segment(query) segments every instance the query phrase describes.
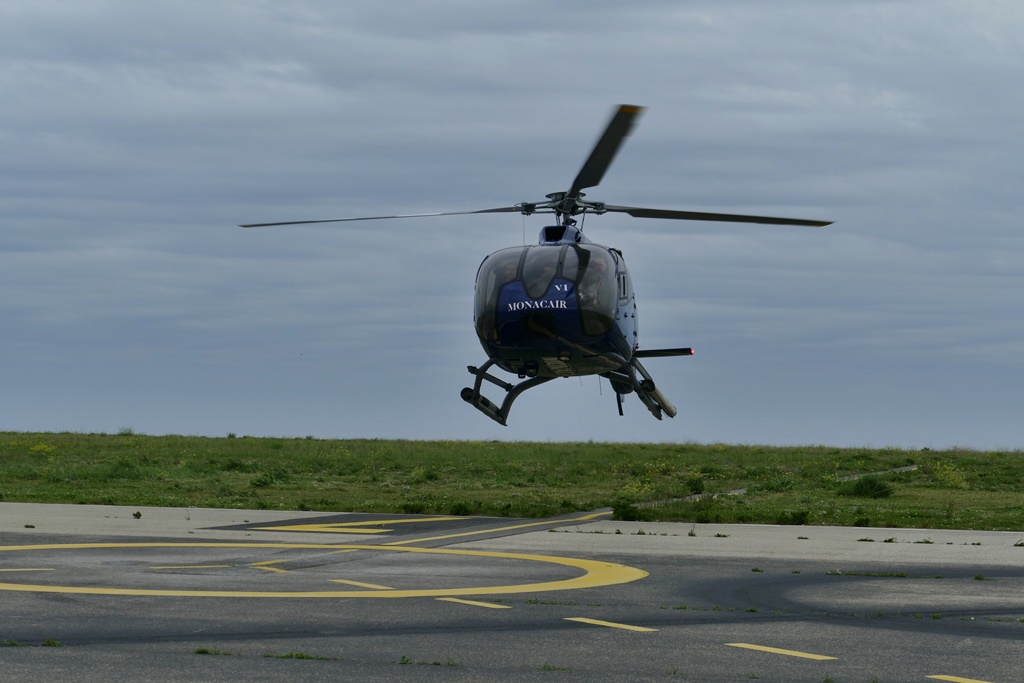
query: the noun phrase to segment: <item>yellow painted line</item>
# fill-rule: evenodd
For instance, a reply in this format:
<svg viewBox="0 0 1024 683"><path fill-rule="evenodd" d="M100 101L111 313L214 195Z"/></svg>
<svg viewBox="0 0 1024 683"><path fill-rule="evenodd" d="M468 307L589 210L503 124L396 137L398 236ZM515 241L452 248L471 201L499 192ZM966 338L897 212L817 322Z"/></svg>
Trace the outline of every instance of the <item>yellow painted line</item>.
<svg viewBox="0 0 1024 683"><path fill-rule="evenodd" d="M226 564L221 565L192 565L170 566L154 566L149 568L153 570L173 570L196 569L232 568L235 565Z"/></svg>
<svg viewBox="0 0 1024 683"><path fill-rule="evenodd" d="M436 600L463 604L494 609L510 609L512 606L462 599L448 597L450 598L436 598Z"/></svg>
<svg viewBox="0 0 1024 683"><path fill-rule="evenodd" d="M331 582L377 590L394 590L392 587L369 583L349 580L333 579Z"/></svg>
<svg viewBox="0 0 1024 683"><path fill-rule="evenodd" d="M393 533L395 529L389 528L365 528L345 526L325 525L300 525L293 527L264 528L267 530L280 531L293 531L321 533L358 534L356 535L369 534L386 534Z"/></svg>
<svg viewBox="0 0 1024 683"><path fill-rule="evenodd" d="M947 681L954 683L989 683L991 682L974 679L943 675L931 675L925 677L936 680Z"/></svg>
<svg viewBox="0 0 1024 683"><path fill-rule="evenodd" d="M637 626L580 617L574 618L565 618L565 620L601 626L641 632L655 632L659 630L657 629Z"/></svg>
<svg viewBox="0 0 1024 683"><path fill-rule="evenodd" d="M33 572L52 571L56 570L52 568L11 568L9 569L0 569L0 572Z"/></svg>
<svg viewBox="0 0 1024 683"><path fill-rule="evenodd" d="M834 660L838 658L829 656L777 648L750 644L742 643L726 643L727 646L735 647L789 656L818 660Z"/></svg>
<svg viewBox="0 0 1024 683"><path fill-rule="evenodd" d="M611 515L611 511L595 513L576 518L565 520L524 523L500 528L493 528L456 533L426 538L421 538L382 544L388 546L397 546L415 543L450 539L454 538L502 532L540 526L561 526L582 521L590 521L599 517Z"/></svg>
<svg viewBox="0 0 1024 683"><path fill-rule="evenodd" d="M199 569L230 568L238 566L246 566L273 572L282 573L286 573L288 570L270 567L270 565L290 562L319 557L323 555L318 555L314 556L309 556L251 563L244 565L222 564L200 565L158 566L149 568L154 570L175 569ZM337 554L347 552L356 552L356 549L346 548L327 554Z"/></svg>
<svg viewBox="0 0 1024 683"><path fill-rule="evenodd" d="M476 557L546 563L581 570L583 575L567 579L534 583L487 586L375 591L259 591L140 589L113 587L47 585L0 583L0 590L48 593L193 597L334 598L381 598L448 597L513 594L580 589L628 583L648 576L647 571L619 564L593 560L490 551L385 546L381 545L351 545L283 543L205 542L168 543L150 542L146 543L94 543L0 546L0 552L26 552L42 550L64 550L194 548L221 549L229 548L260 549L314 549L335 551L360 550L401 552L458 557Z"/></svg>
<svg viewBox="0 0 1024 683"><path fill-rule="evenodd" d="M453 521L466 518L464 517L447 516L443 517L432 517L366 520L351 522L316 524L285 525L261 527L252 527L256 530L313 532L328 533L371 534L391 533L394 529L386 528L373 529L367 527L383 527L401 524Z"/></svg>
<svg viewBox="0 0 1024 683"><path fill-rule="evenodd" d="M384 534L393 532L393 529L383 528L359 528L351 525L331 524L308 524L306 525L297 525L266 527L254 527L253 530L282 531L323 533L372 534Z"/></svg>

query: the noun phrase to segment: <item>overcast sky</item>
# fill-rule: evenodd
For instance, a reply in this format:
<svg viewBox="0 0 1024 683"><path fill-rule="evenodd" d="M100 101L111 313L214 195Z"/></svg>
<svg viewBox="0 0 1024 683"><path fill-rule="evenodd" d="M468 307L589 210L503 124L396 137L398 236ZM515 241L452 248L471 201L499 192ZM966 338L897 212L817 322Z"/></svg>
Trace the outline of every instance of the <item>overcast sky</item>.
<svg viewBox="0 0 1024 683"><path fill-rule="evenodd" d="M1002 449L1024 448L1024 191L1024 6L1020 2L668 0L358 2L174 0L87 2L0 0L0 429L164 434L728 443ZM550 217L508 214L242 230L237 223L486 208L542 199L545 193L566 190L619 102L649 107L591 199L634 206L781 215L836 221L821 229L645 220L614 213L585 222L590 239L622 249L637 288L643 348L693 346L694 358L651 359L646 365L680 414L660 423L632 396L621 419L608 383L593 377L555 380L518 398L507 429L485 418L458 397L485 358L472 326L473 277L484 255L506 246L532 242Z"/></svg>

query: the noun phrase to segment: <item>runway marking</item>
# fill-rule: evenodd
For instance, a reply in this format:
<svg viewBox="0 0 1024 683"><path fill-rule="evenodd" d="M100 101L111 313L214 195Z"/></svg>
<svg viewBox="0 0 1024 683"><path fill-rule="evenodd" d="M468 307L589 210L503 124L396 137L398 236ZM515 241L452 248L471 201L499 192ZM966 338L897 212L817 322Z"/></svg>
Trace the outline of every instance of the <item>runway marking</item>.
<svg viewBox="0 0 1024 683"><path fill-rule="evenodd" d="M327 533L372 534L392 533L394 529L386 528L374 529L365 527L381 527L402 524L452 521L466 518L462 517L445 516L437 517L388 519L365 520L350 522L311 524L285 525L253 527L254 530L314 532Z"/></svg>
<svg viewBox="0 0 1024 683"><path fill-rule="evenodd" d="M248 562L244 564L180 564L168 566L150 567L152 569L230 569L231 567L244 566L252 567L278 573L287 573L289 569L281 569L269 566L271 564L280 564L284 562L296 562L323 557L323 553L315 555L308 555L301 557L291 557L281 560L268 560L261 562ZM353 549L349 548L328 553L328 555L333 555L343 553L352 553L357 552Z"/></svg>
<svg viewBox="0 0 1024 683"><path fill-rule="evenodd" d="M463 604L493 609L511 609L511 606L463 599L447 597L443 597L441 598L436 598L436 600Z"/></svg>
<svg viewBox="0 0 1024 683"><path fill-rule="evenodd" d="M742 643L726 643L727 646L742 648L789 656L818 660L835 660L838 658L829 656L764 646Z"/></svg>
<svg viewBox="0 0 1024 683"><path fill-rule="evenodd" d="M328 591L268 591L160 589L32 584L0 583L0 590L44 593L192 597L301 598L396 598L478 596L569 590L622 584L648 577L647 571L619 564L594 560L491 551L383 546L379 545L351 545L287 543L201 542L143 542L139 543L95 543L0 546L0 553L54 550L145 549L170 549L193 548L220 549L313 549L337 552L356 550L415 553L456 557L471 557L538 562L581 570L583 574L574 578L523 584L429 589Z"/></svg>
<svg viewBox="0 0 1024 683"><path fill-rule="evenodd" d="M500 528L490 528L456 533L426 538L420 538L381 544L385 546L397 546L423 542L434 541L469 536L503 532L538 526L560 526L574 522L589 521L604 516L612 515L612 511L605 511L586 515L581 517L563 520L524 523Z"/></svg>
<svg viewBox="0 0 1024 683"><path fill-rule="evenodd" d="M257 569L278 573L287 573L288 570L278 568L269 565L279 564L290 560L272 560L270 561L264 561L252 563L248 565Z"/></svg>
<svg viewBox="0 0 1024 683"><path fill-rule="evenodd" d="M0 572L35 572L56 571L52 568L10 568L8 569L0 569Z"/></svg>
<svg viewBox="0 0 1024 683"><path fill-rule="evenodd" d="M954 683L989 683L991 682L974 679L943 675L931 675L925 677L936 680L947 681Z"/></svg>
<svg viewBox="0 0 1024 683"><path fill-rule="evenodd" d="M565 620L601 626L641 632L655 632L659 630L657 629L637 626L580 617L565 618Z"/></svg>
<svg viewBox="0 0 1024 683"><path fill-rule="evenodd" d="M270 567L269 565L300 561L320 558L324 554L317 554L300 557L240 564L185 565L165 566L154 566L149 568L153 570L174 569L180 570L187 569L210 569L219 568L252 567L258 569L279 573L287 573L288 570ZM347 548L338 550L326 554L337 554L351 552L358 552L354 549Z"/></svg>
<svg viewBox="0 0 1024 683"><path fill-rule="evenodd" d="M338 579L332 579L331 582L366 588L376 590L395 590L394 588L387 586L350 580Z"/></svg>

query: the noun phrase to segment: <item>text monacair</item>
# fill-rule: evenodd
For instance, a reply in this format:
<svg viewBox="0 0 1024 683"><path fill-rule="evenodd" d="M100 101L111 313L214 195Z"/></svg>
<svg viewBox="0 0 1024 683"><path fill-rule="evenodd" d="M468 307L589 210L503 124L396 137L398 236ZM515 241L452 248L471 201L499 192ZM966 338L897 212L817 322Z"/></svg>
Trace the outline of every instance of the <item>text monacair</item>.
<svg viewBox="0 0 1024 683"><path fill-rule="evenodd" d="M567 301L563 300L549 301L550 300L529 301L508 302L508 312L512 312L530 309L567 309Z"/></svg>

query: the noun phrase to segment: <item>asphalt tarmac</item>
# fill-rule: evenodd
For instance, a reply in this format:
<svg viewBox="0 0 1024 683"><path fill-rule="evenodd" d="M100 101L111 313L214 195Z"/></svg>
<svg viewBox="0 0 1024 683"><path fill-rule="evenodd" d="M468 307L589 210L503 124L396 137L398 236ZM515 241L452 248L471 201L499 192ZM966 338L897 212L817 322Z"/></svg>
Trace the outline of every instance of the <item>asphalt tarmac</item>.
<svg viewBox="0 0 1024 683"><path fill-rule="evenodd" d="M409 515L0 504L0 681L235 681L440 680L592 681L596 680L872 682L907 681L1016 682L1024 679L1024 533L618 522L604 510L539 520Z"/></svg>

